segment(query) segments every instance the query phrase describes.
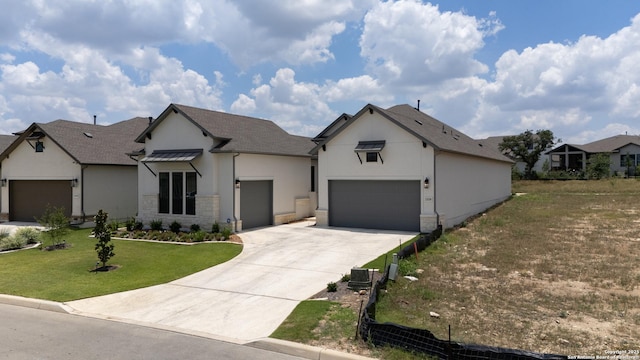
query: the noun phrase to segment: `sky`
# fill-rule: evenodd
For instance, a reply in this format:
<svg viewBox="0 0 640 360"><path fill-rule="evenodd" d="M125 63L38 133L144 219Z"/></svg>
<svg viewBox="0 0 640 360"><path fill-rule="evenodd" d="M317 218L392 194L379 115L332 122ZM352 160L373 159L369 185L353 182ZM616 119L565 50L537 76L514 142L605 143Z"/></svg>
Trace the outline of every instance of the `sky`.
<svg viewBox="0 0 640 360"><path fill-rule="evenodd" d="M640 134L640 1L528 0L448 0L444 2L357 0L0 0L4 14L0 27L0 135L25 130L32 122L44 123L58 119L92 123L95 114L99 124L109 124L135 117L157 117L171 102L272 120L290 133L313 137L343 113L354 114L368 103L385 108L399 104L420 105L420 110L475 138L517 134L527 130L550 129L561 142L580 144L620 134Z"/></svg>

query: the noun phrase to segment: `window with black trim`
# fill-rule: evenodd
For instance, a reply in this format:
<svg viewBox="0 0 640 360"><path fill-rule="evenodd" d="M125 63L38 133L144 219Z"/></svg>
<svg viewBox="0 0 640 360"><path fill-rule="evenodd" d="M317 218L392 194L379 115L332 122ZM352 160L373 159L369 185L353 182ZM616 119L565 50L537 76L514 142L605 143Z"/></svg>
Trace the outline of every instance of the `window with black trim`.
<svg viewBox="0 0 640 360"><path fill-rule="evenodd" d="M310 190L311 192L315 192L315 166L311 166L311 183Z"/></svg>
<svg viewBox="0 0 640 360"><path fill-rule="evenodd" d="M181 214L192 215L196 215L196 209L197 179L195 172L159 172L159 213L183 215Z"/></svg>
<svg viewBox="0 0 640 360"><path fill-rule="evenodd" d="M366 161L369 162L377 162L378 158L378 152L367 152L366 155Z"/></svg>

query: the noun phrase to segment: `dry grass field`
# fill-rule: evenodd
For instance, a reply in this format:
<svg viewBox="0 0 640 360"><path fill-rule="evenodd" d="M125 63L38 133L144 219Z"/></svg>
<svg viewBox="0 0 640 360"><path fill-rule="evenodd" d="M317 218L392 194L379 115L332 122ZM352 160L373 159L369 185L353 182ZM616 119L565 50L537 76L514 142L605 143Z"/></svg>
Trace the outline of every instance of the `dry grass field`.
<svg viewBox="0 0 640 360"><path fill-rule="evenodd" d="M514 198L469 221L460 228L450 231L417 259L417 267L425 270L417 282L401 279L391 284L378 307L377 319L431 330L438 338L447 339L450 324L452 339L456 341L567 355L606 355L606 350L640 350L640 180L611 179L599 181L555 181L517 182L513 184ZM429 317L429 311L440 313L440 318Z"/></svg>

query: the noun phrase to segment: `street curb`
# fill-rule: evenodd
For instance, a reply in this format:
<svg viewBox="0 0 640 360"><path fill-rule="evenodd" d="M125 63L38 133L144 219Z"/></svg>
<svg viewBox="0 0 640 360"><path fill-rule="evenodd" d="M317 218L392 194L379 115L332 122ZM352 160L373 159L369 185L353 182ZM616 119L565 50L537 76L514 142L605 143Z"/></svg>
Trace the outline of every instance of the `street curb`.
<svg viewBox="0 0 640 360"><path fill-rule="evenodd" d="M10 305L19 306L43 310L61 313L66 313L68 314L73 312L73 309L66 305L58 302L51 301L17 296L12 295L0 294L0 303Z"/></svg>
<svg viewBox="0 0 640 360"><path fill-rule="evenodd" d="M371 360L371 358L355 354L345 353L334 350L307 345L283 340L270 338L265 338L245 344L247 346L256 348L304 358L312 360Z"/></svg>

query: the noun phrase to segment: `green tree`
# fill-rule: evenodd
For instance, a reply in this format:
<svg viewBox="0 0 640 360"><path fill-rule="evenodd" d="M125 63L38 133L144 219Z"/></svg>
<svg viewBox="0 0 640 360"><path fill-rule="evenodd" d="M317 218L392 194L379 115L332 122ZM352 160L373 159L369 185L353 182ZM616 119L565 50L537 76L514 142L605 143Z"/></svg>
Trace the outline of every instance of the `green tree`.
<svg viewBox="0 0 640 360"><path fill-rule="evenodd" d="M588 179L600 179L605 178L610 176L611 157L609 153L598 153L590 156L587 162L586 173Z"/></svg>
<svg viewBox="0 0 640 360"><path fill-rule="evenodd" d="M102 263L102 267L105 268L107 263L115 254L113 251L115 245L110 243L111 239L111 231L108 229L107 224L108 214L102 210L99 210L97 214L94 218L95 223L94 234L97 241L95 247L96 253L97 251L99 261Z"/></svg>
<svg viewBox="0 0 640 360"><path fill-rule="evenodd" d="M64 207L54 207L47 205L46 209L41 217L36 219L40 225L44 227L46 236L50 238L52 243L51 246L55 247L62 243L61 239L69 230L69 220L65 214L65 210Z"/></svg>
<svg viewBox="0 0 640 360"><path fill-rule="evenodd" d="M534 133L530 130L527 130L519 135L511 136L505 136L499 146L499 150L516 161L520 161L526 163L524 177L527 179L534 179L536 175L533 169L536 163L540 158L541 154L555 144L555 138L551 130L539 130Z"/></svg>

